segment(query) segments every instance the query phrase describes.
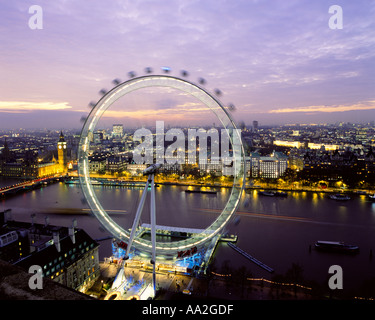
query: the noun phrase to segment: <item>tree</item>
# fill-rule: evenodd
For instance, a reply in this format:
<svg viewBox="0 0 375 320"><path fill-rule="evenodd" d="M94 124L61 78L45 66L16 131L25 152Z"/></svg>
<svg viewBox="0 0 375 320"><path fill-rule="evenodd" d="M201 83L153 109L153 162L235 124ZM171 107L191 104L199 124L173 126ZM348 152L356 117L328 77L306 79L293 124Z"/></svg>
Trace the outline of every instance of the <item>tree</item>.
<svg viewBox="0 0 375 320"><path fill-rule="evenodd" d="M290 168L287 168L284 173L283 176L284 180L288 183L291 183L297 180L297 172L294 170Z"/></svg>
<svg viewBox="0 0 375 320"><path fill-rule="evenodd" d="M287 282L288 281L292 283L301 283L303 280L303 267L297 263L292 263L292 264L291 268L287 270L286 275Z"/></svg>
<svg viewBox="0 0 375 320"><path fill-rule="evenodd" d="M282 283L286 282L285 277L286 276L279 274L277 274L273 276L272 279L273 282L271 286L271 290L270 295L274 288L276 291L276 299L279 299L280 297L280 290L282 294L283 292L283 286L279 286L281 285L278 283Z"/></svg>
<svg viewBox="0 0 375 320"><path fill-rule="evenodd" d="M222 274L227 275L232 274L232 270L233 271L231 267L230 266L230 262L229 260L225 260L222 262L221 271L220 269L221 273Z"/></svg>
<svg viewBox="0 0 375 320"><path fill-rule="evenodd" d="M303 267L297 263L292 263L292 267L286 271L286 276L285 276L287 281L294 284L301 284L303 281ZM297 292L297 286L294 286L294 291L296 295Z"/></svg>
<svg viewBox="0 0 375 320"><path fill-rule="evenodd" d="M241 266L236 270L232 276L233 282L240 285L241 291L241 298L245 297L244 296L244 289L247 282L247 278L252 276L252 275L251 271L246 268L245 266Z"/></svg>
<svg viewBox="0 0 375 320"><path fill-rule="evenodd" d="M214 277L213 271L214 272L216 273L217 269L216 263L216 259L214 258L213 258L210 263L207 269L207 273L206 277L207 283L207 290L206 294L208 298L209 294L209 291L211 283Z"/></svg>
<svg viewBox="0 0 375 320"><path fill-rule="evenodd" d="M230 261L228 260L224 260L222 263L221 267L220 272L222 275L225 275L225 286L228 291L231 287L233 270L230 266Z"/></svg>

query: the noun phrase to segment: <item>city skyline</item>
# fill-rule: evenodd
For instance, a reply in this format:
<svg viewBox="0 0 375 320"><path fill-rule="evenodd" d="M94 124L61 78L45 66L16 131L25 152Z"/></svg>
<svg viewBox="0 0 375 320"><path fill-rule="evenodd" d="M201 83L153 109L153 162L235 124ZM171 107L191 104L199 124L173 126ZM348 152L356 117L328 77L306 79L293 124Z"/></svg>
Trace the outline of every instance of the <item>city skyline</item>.
<svg viewBox="0 0 375 320"><path fill-rule="evenodd" d="M258 123L257 130L266 130L280 128L290 129L288 130L309 128L313 129L326 128L347 128L345 129L351 128L355 129L362 128L366 128L371 129L374 125L375 121L372 120L355 123L351 122L339 122L303 123L286 123L271 125L273 124L268 124ZM4 137L18 137L22 134L30 134L37 133L42 134L46 133L58 136L61 131L79 135L82 129L79 126L71 128L65 128L61 126L56 126L56 127L24 128L20 127L12 128L0 128L0 134ZM179 128L186 130L190 128L196 129L203 128L201 129L216 128L223 128L221 124L212 123L208 123L203 125L198 124L194 126L182 125L176 125L175 128ZM135 130L140 129L139 126L130 125L119 123L118 125L123 125L124 134L129 133L133 134ZM113 125L98 126L95 128L94 133L103 132L113 132ZM251 123L247 123L241 122L237 127L238 130L252 131L255 126ZM151 130L155 130L156 126L154 122L143 126ZM169 129L172 127L168 126L166 127Z"/></svg>
<svg viewBox="0 0 375 320"><path fill-rule="evenodd" d="M186 293L197 299L204 297L239 299L289 299L285 294L275 296L275 288L298 286L299 299L326 299L326 293L334 289L327 283L327 258L332 260L328 265L336 265L339 253L356 254L358 258L350 257L351 264L337 265L345 271L345 291L335 292L338 298L373 297L373 291L367 291L360 282L372 284L373 270L371 245L374 207L375 128L372 120L368 126L344 123L324 126L294 126L260 127L258 121L254 121L252 128L242 130L245 150L241 180L235 180L235 164L227 166L222 136L215 135L216 129L200 130L199 145L187 136L188 148L183 151L184 145L178 145L176 162L167 141L168 133L161 122L155 129L155 160L158 166L149 166L154 160L153 155L143 163L135 158L136 132L123 131L123 124L115 123L110 130L99 130L83 140L89 140L86 165L88 194L81 187L78 143L82 139L77 132L50 130L20 130L0 131L0 259L30 272L30 264L38 273L33 276L41 280L37 292L47 298L52 298L44 286L46 280L62 283L57 292L62 296L64 287L72 288L70 298L75 300L74 291L84 292L83 298L95 297L101 300L138 298L142 300L158 295L158 300L172 300ZM164 234L160 243L168 252L168 259L159 260L160 255L156 253L155 273L151 274L152 264L145 250L132 251L123 268L117 268L132 244L119 239L108 228L106 232L90 214L90 208L100 201L107 215L115 214L116 224L128 231L134 217L133 226L137 226L140 242L151 232L154 219L139 215L146 193L152 192L158 187L154 196L158 224L154 226L155 232ZM225 225L231 232L218 237L213 244L199 246L191 232L203 235L202 229L211 227L233 202L232 194L240 184L242 180L243 192L237 194L239 200L235 220ZM27 280L17 284L6 279L9 288L20 286L33 294L26 297L33 300L35 289ZM235 295L234 287L254 288L260 278L262 290L269 290L268 294L255 290L243 290ZM187 247L176 245L176 241L164 241L168 237L175 236L193 244ZM331 250L335 253L321 259L320 250ZM232 256L230 252L221 252L229 246L242 256ZM225 280L225 290L218 294L217 287ZM102 275L112 266L116 266L108 278ZM292 256L278 255L287 247ZM345 239L346 246L329 239ZM263 272L275 273L274 277L262 277ZM156 169L149 189L150 171ZM298 271L298 278L290 278L291 271ZM246 282L234 274L247 274ZM216 149L219 136L221 140L219 156ZM290 299L296 299L296 291L293 287ZM209 291L208 277L215 281ZM143 282L133 281L139 275ZM84 229L76 229L77 221ZM166 137L158 142L157 135ZM196 161L191 161L191 150ZM180 150L182 159L177 161ZM185 127L181 132L192 130ZM243 264L243 257L249 260Z"/></svg>
<svg viewBox="0 0 375 320"><path fill-rule="evenodd" d="M2 95L0 102L0 124L2 128L24 127L29 128L81 128L80 118L89 112L88 103L100 99L99 89L112 87L111 81L116 78L127 80L129 70L141 76L147 66L160 73L163 66L171 67L171 75L180 76L181 69L189 72L188 80L196 82L199 77L206 78L209 91L219 88L223 93L221 99L224 104L233 103L236 107L233 117L248 124L255 120L265 125L292 123L368 122L372 120L375 106L373 70L375 51L374 22L375 4L364 1L357 2L337 1L343 12L343 28L331 30L329 26L331 4L321 1L316 2L296 1L289 2L275 1L201 2L188 2L181 1L148 3L141 1L129 3L110 0L104 7L100 2L90 2L90 6L82 2L51 3L41 0L38 4L43 10L43 30L32 30L28 24L31 17L29 3L2 3L1 8L1 67L0 84ZM157 91L147 95L137 95L121 112L115 111L105 116L111 124L123 120L129 123L152 110L160 120L176 117L176 122L185 120L189 115L191 123L200 125L197 107L186 95ZM175 115L171 110L184 109L184 117Z"/></svg>
<svg viewBox="0 0 375 320"><path fill-rule="evenodd" d="M69 299L125 300L144 299L148 307L132 311L141 314L212 314L243 315L234 300L375 300L375 269L373 256L375 237L375 1L275 0L95 0L27 1L0 1L0 276L0 300ZM187 302L188 309L154 305L150 300ZM200 302L193 312L190 299Z"/></svg>

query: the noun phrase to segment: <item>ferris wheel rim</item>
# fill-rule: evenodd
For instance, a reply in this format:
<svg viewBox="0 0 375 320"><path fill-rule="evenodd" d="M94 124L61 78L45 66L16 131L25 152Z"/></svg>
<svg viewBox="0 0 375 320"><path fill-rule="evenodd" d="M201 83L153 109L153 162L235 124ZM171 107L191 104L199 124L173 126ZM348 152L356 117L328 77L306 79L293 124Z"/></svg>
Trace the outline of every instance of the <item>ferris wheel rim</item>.
<svg viewBox="0 0 375 320"><path fill-rule="evenodd" d="M130 232L124 229L111 219L98 200L90 182L90 177L88 167L88 151L90 143L88 137L88 133L94 131L97 123L105 111L116 101L123 96L131 92L136 90L153 86L174 88L191 94L196 97L204 104L209 107L206 102L202 101L203 97L207 98L211 103L216 104L220 111L223 111L227 119L219 119L226 130L229 124L232 130L237 128L229 113L221 102L209 92L200 86L190 81L169 75L146 75L133 78L118 84L109 91L104 93L102 98L97 102L85 120L81 133L78 156L78 174L82 189L86 199L92 211L101 224L117 238L125 241L129 239ZM233 157L233 164L239 172L238 177L233 179L233 186L228 200L224 208L216 220L201 233L187 239L177 241L172 243L158 242L155 249L160 253L168 255L169 253L196 247L203 245L220 233L228 222L233 216L237 208L245 183L245 170L244 151L240 135L237 139L240 156ZM150 252L152 246L150 241L145 239L135 238L133 241L134 248ZM214 110L210 107L211 111L218 117ZM233 135L239 133L235 129ZM174 85L172 84L177 82L180 86ZM133 84L134 88L130 87Z"/></svg>

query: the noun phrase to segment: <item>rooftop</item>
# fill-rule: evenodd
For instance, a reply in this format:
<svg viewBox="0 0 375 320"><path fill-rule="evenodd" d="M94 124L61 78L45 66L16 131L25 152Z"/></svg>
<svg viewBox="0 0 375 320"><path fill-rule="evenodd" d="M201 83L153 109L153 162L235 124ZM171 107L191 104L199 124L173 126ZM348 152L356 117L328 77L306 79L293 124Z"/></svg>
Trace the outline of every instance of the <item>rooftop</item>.
<svg viewBox="0 0 375 320"><path fill-rule="evenodd" d="M29 280L32 275L28 273L21 268L13 265L2 260L0 260L0 300L93 300L93 298L89 296L64 286L45 277L43 279L43 289L30 289L29 284Z"/></svg>

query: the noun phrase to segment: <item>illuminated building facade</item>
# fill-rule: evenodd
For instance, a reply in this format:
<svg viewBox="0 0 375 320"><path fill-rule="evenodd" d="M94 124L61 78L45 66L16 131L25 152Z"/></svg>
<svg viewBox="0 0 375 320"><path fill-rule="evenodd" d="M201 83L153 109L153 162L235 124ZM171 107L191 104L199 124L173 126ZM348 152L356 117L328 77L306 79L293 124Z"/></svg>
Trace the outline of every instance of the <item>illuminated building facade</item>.
<svg viewBox="0 0 375 320"><path fill-rule="evenodd" d="M248 162L249 167L250 165L250 177L257 178L280 178L288 167L288 160L287 156L280 152L273 152L271 156L262 156L258 153L254 152L255 153L251 153Z"/></svg>
<svg viewBox="0 0 375 320"><path fill-rule="evenodd" d="M67 144L66 142L63 134L62 131L61 131L58 143L57 142L58 152L58 163L62 172L66 172L67 170Z"/></svg>
<svg viewBox="0 0 375 320"><path fill-rule="evenodd" d="M112 130L112 136L115 138L122 138L124 133L123 125L121 124L114 124Z"/></svg>
<svg viewBox="0 0 375 320"><path fill-rule="evenodd" d="M304 147L305 143L298 141L279 140L275 140L273 143L274 145L279 146L294 148L299 148Z"/></svg>
<svg viewBox="0 0 375 320"><path fill-rule="evenodd" d="M25 178L29 179L45 177L60 174L66 173L68 169L67 144L61 131L57 147L58 160L56 160L53 156L51 162L42 162L41 159L37 159L32 156L26 154L23 159L13 159L11 153L7 144L5 143L0 159L0 176Z"/></svg>

